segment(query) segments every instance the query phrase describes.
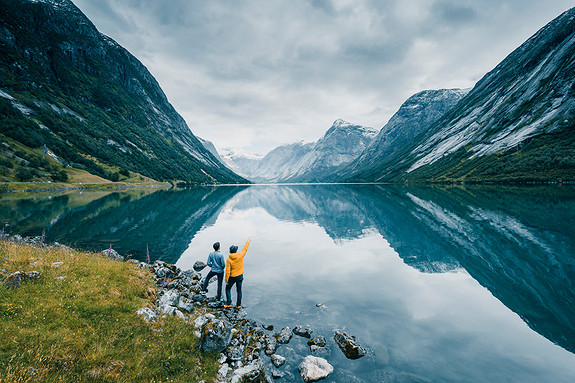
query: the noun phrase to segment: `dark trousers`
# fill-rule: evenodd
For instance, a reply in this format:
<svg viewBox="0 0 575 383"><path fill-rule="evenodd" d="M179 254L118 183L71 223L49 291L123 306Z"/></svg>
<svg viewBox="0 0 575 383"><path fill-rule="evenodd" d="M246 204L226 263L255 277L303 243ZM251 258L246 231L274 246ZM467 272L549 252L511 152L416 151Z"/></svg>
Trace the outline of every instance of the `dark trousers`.
<svg viewBox="0 0 575 383"><path fill-rule="evenodd" d="M219 299L218 300L222 298L222 288L224 273L216 273L212 271L210 271L206 277L202 288L205 291L207 291L208 284L210 279L214 276L217 276L218 285L216 299Z"/></svg>
<svg viewBox="0 0 575 383"><path fill-rule="evenodd" d="M236 306L241 306L242 295L242 291L243 273L242 275L235 277L229 277L228 281L226 285L226 303L227 305L231 305L231 289L235 283L236 285L237 299Z"/></svg>

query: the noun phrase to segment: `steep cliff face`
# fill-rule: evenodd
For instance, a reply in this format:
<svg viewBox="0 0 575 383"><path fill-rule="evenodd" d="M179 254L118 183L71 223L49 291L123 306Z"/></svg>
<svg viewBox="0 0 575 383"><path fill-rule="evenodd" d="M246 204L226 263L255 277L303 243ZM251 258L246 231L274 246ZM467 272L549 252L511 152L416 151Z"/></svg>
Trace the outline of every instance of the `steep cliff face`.
<svg viewBox="0 0 575 383"><path fill-rule="evenodd" d="M575 7L552 21L511 54L480 81L466 97L416 140L373 170L369 174L371 180L457 181L540 181L575 180Z"/></svg>
<svg viewBox="0 0 575 383"><path fill-rule="evenodd" d="M356 160L330 178L336 180L350 178L354 180L369 180L378 170L382 163L413 141L419 134L423 132L457 104L470 90L457 89L444 89L440 90L428 90L420 92L412 96L402 104L400 108L380 131L376 138Z"/></svg>
<svg viewBox="0 0 575 383"><path fill-rule="evenodd" d="M101 173L101 164L132 170L159 180L178 179L193 182L239 182L243 180L224 166L205 149L170 103L157 82L141 62L111 39L101 34L70 0L0 0L0 107L9 112L11 121L2 121L5 128L1 133L29 147L45 145L68 164L79 165L96 174ZM19 120L28 120L25 130L11 128Z"/></svg>

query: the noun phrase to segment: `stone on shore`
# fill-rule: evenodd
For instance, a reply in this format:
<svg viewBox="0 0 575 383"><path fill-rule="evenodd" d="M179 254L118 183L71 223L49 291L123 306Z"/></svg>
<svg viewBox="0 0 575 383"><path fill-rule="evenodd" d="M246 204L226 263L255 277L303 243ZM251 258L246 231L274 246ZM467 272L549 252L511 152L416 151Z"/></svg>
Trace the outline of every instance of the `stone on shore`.
<svg viewBox="0 0 575 383"><path fill-rule="evenodd" d="M270 336L266 334L264 337L265 347L265 354L269 356L273 355L277 351L278 345L277 341L274 336Z"/></svg>
<svg viewBox="0 0 575 383"><path fill-rule="evenodd" d="M200 345L200 349L205 352L218 351L223 351L227 346L230 341L232 333L231 332L231 324L225 320L215 319L208 319L202 326L201 330Z"/></svg>
<svg viewBox="0 0 575 383"><path fill-rule="evenodd" d="M137 315L142 316L143 319L148 322L153 321L157 316L150 308L146 307L137 310Z"/></svg>
<svg viewBox="0 0 575 383"><path fill-rule="evenodd" d="M336 330L335 334L334 339L336 343L344 354L348 359L358 359L366 355L367 352L366 349L359 345L356 341L355 337L340 331Z"/></svg>
<svg viewBox="0 0 575 383"><path fill-rule="evenodd" d="M125 259L125 257L121 256L118 252L113 249L109 248L110 249L103 250L101 253L106 256L110 259L118 261L124 261Z"/></svg>
<svg viewBox="0 0 575 383"><path fill-rule="evenodd" d="M312 346L325 347L327 343L327 342L324 336L320 335L315 337L314 338L309 340L307 343L310 347Z"/></svg>
<svg viewBox="0 0 575 383"><path fill-rule="evenodd" d="M282 356L275 354L271 356L271 361L273 365L277 368L281 367L282 366L286 363L286 358Z"/></svg>
<svg viewBox="0 0 575 383"><path fill-rule="evenodd" d="M293 333L296 335L310 339L313 332L313 330L308 327L299 326L299 325L293 329Z"/></svg>
<svg viewBox="0 0 575 383"><path fill-rule="evenodd" d="M289 326L288 328L287 326L282 329L279 333L275 334L275 338L276 338L278 343L283 344L288 344L291 339L293 335L293 333Z"/></svg>
<svg viewBox="0 0 575 383"><path fill-rule="evenodd" d="M196 261L193 266L193 268L196 272L200 272L207 266L204 262L200 261Z"/></svg>
<svg viewBox="0 0 575 383"><path fill-rule="evenodd" d="M328 377L334 370L333 366L328 363L325 359L313 356L306 356L299 366L299 372L302 379L305 383L316 382L324 379Z"/></svg>

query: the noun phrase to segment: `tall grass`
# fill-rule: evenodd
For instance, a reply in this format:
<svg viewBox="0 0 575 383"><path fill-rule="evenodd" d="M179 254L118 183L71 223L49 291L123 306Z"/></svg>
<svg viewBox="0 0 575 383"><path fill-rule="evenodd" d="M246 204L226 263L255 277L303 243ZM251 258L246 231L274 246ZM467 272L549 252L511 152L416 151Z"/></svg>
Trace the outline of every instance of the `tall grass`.
<svg viewBox="0 0 575 383"><path fill-rule="evenodd" d="M0 284L0 383L9 382L179 382L214 381L218 367L216 354L201 354L191 325L174 317L160 318L155 322L147 323L136 315L136 310L145 306L152 307L155 297L155 284L149 272L129 263L116 262L99 255L58 248L48 249L0 241L0 269L6 269L9 273L19 270L40 272L41 278L37 281L28 281L17 287L10 287Z"/></svg>

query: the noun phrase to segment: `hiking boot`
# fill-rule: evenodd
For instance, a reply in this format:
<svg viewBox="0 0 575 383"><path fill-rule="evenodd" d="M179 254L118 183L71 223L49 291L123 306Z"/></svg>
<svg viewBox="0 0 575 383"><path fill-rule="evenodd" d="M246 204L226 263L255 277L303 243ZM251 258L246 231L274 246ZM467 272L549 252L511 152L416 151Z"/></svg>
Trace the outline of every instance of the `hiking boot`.
<svg viewBox="0 0 575 383"><path fill-rule="evenodd" d="M237 306L236 307L237 310L241 310L242 307L239 305Z"/></svg>
<svg viewBox="0 0 575 383"><path fill-rule="evenodd" d="M231 303L230 305L224 305L224 308L232 308L232 307Z"/></svg>

